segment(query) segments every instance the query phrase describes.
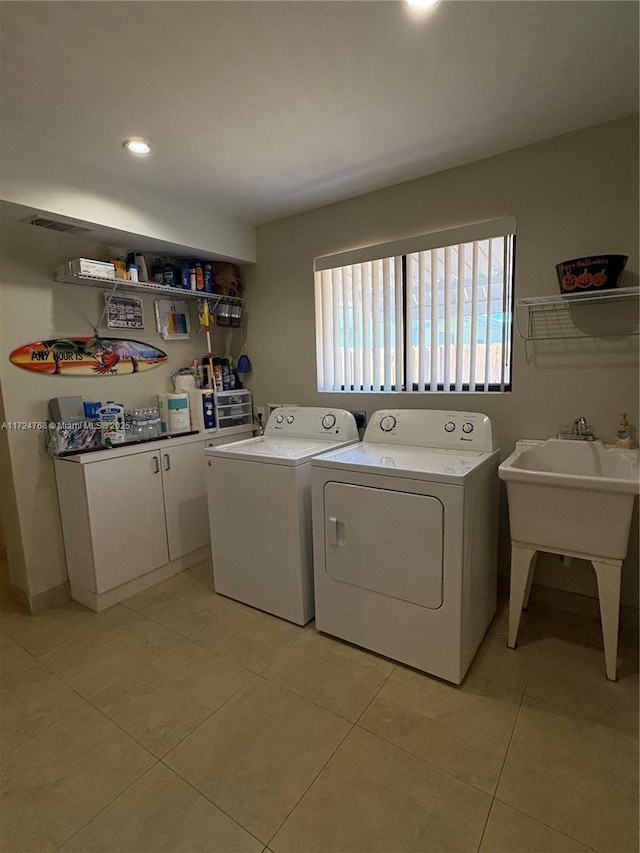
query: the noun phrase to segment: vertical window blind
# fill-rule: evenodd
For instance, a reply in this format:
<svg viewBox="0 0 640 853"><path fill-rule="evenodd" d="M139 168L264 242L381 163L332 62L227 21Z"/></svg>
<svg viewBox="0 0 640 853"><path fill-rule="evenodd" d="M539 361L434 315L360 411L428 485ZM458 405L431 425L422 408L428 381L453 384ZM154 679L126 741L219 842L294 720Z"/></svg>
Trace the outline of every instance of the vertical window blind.
<svg viewBox="0 0 640 853"><path fill-rule="evenodd" d="M508 220L460 229L316 259L315 270L317 366L318 391L434 391L474 392L510 390L515 222Z"/></svg>
<svg viewBox="0 0 640 853"><path fill-rule="evenodd" d="M316 273L316 298L320 303L316 312L318 331L318 381L320 390L395 390L403 381L403 350L402 315L403 299L402 258L387 258L324 270Z"/></svg>

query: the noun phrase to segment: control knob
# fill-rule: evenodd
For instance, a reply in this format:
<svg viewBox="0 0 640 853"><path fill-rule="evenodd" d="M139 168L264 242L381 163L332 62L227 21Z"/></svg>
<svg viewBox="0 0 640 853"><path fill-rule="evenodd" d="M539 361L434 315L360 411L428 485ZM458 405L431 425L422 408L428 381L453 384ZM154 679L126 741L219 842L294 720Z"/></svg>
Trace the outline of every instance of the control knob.
<svg viewBox="0 0 640 853"><path fill-rule="evenodd" d="M446 432L453 432L455 429L455 423L451 421L444 423L444 428Z"/></svg>
<svg viewBox="0 0 640 853"><path fill-rule="evenodd" d="M292 415L288 415L286 418L287 423L290 424L294 422L294 416Z"/></svg>
<svg viewBox="0 0 640 853"><path fill-rule="evenodd" d="M395 417L391 415L386 415L381 419L380 423L380 427L382 431L388 432L392 431L395 427L397 422Z"/></svg>
<svg viewBox="0 0 640 853"><path fill-rule="evenodd" d="M462 431L465 433L470 433L473 431L474 427L473 423L468 422L464 422L462 426Z"/></svg>
<svg viewBox="0 0 640 853"><path fill-rule="evenodd" d="M284 421L284 416L281 414L280 414L276 416L276 422L280 424L281 423Z"/></svg>
<svg viewBox="0 0 640 853"><path fill-rule="evenodd" d="M326 414L322 419L321 424L322 422L322 427L326 429L330 429L334 427L336 423L336 416L333 414Z"/></svg>

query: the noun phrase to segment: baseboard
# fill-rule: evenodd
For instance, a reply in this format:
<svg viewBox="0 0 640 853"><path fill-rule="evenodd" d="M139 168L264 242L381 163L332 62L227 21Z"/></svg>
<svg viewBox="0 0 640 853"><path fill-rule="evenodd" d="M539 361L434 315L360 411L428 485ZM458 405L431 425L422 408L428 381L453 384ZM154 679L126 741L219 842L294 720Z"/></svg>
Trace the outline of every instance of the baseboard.
<svg viewBox="0 0 640 853"><path fill-rule="evenodd" d="M65 603L70 600L70 589L69 582L67 581L57 586L49 589L35 595L29 596L29 605L31 614L35 615L49 609Z"/></svg>
<svg viewBox="0 0 640 853"><path fill-rule="evenodd" d="M65 603L70 600L70 589L68 581L34 595L30 595L13 583L9 583L9 593L12 600L14 601L29 614L34 615L41 613L47 610Z"/></svg>
<svg viewBox="0 0 640 853"><path fill-rule="evenodd" d="M209 546L205 546L141 576L103 593L98 594L71 582L71 597L88 608L96 612L100 612L128 598L133 595L159 583L194 566L210 557L211 550Z"/></svg>
<svg viewBox="0 0 640 853"><path fill-rule="evenodd" d="M23 590L9 581L8 587L9 597L27 613L32 613L30 599L29 595Z"/></svg>

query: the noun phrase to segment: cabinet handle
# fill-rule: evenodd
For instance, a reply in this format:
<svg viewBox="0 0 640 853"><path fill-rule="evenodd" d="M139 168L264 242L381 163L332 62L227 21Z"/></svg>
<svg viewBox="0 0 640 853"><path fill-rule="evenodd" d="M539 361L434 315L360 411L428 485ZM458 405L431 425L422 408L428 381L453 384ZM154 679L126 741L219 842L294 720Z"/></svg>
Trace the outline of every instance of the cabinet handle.
<svg viewBox="0 0 640 853"><path fill-rule="evenodd" d="M165 471L169 471L171 468L170 456L167 452L167 454L164 454L165 466Z"/></svg>
<svg viewBox="0 0 640 853"><path fill-rule="evenodd" d="M154 468L153 474L158 474L160 470L159 460L158 456L154 455L153 455L152 459Z"/></svg>
<svg viewBox="0 0 640 853"><path fill-rule="evenodd" d="M334 546L341 546L345 544L346 540L344 523L334 516L330 516L328 527L328 535L329 545Z"/></svg>

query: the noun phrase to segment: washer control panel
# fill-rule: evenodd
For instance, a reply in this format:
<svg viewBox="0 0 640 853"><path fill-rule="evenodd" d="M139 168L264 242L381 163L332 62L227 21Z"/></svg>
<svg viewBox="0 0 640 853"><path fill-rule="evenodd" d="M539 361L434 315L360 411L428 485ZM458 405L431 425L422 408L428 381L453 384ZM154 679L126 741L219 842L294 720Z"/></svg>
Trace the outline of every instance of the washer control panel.
<svg viewBox="0 0 640 853"><path fill-rule="evenodd" d="M372 442L424 447L490 452L496 448L492 425L489 417L481 413L410 409L400 410L380 410L374 413L370 419L364 437L364 442Z"/></svg>
<svg viewBox="0 0 640 853"><path fill-rule="evenodd" d="M274 410L269 417L265 430L265 435L275 435L302 438L323 438L327 440L358 440L358 431L353 414L345 410L316 407L282 407Z"/></svg>

